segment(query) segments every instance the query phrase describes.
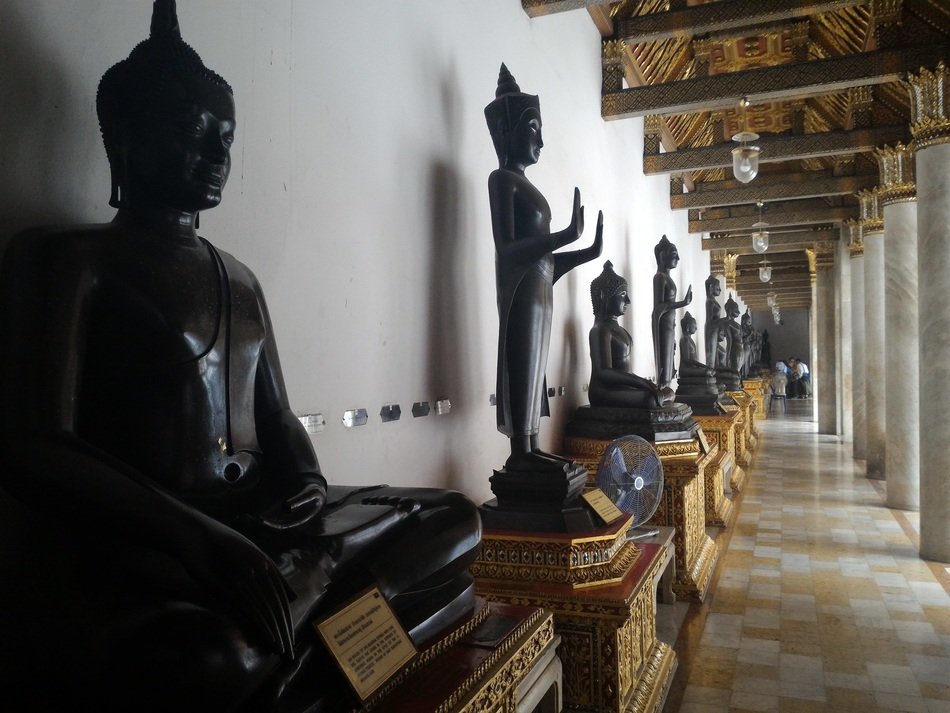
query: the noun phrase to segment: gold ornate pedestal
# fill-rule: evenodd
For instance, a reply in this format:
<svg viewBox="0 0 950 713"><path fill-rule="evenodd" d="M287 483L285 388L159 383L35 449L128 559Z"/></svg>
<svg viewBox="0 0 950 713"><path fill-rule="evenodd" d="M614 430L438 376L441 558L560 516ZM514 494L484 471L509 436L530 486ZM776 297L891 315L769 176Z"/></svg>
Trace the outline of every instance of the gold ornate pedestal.
<svg viewBox="0 0 950 713"><path fill-rule="evenodd" d="M743 380L743 390L753 399L754 405L754 420L767 419L766 396L768 388L768 380L758 377ZM754 436L758 437L758 430L753 423Z"/></svg>
<svg viewBox="0 0 950 713"><path fill-rule="evenodd" d="M754 452L757 442L757 430L755 425L756 411L754 398L746 391L740 392L729 392L729 394L735 398L736 394L740 396L737 400L742 408L746 423L746 427L745 432L747 449L750 453Z"/></svg>
<svg viewBox="0 0 950 713"><path fill-rule="evenodd" d="M737 432L741 438L741 425L742 419L741 410L737 409L720 415L706 416L698 416L694 415L694 419L699 423L710 444L716 443L721 451L725 453L722 465L724 478L729 483L730 489L733 493L739 493L743 489L746 479L746 471L738 464L737 447Z"/></svg>
<svg viewBox="0 0 950 713"><path fill-rule="evenodd" d="M698 438L653 443L659 455L664 469L664 489L660 504L650 523L675 527L674 543L676 550L676 579L673 590L678 594L701 601L704 597L712 570L718 556L718 548L705 531L706 516L705 497L705 468L718 456L718 447L712 446L709 453L702 455ZM562 454L587 467L592 475L610 441L589 438L565 437Z"/></svg>
<svg viewBox="0 0 950 713"><path fill-rule="evenodd" d="M674 650L655 638L656 585L662 573L663 553L660 545L646 544L639 547L625 540L629 517L609 527L582 536L566 534L534 534L485 530L482 551L472 570L476 578L476 592L492 600L545 608L553 613L555 631L563 639L559 652L563 667L564 708L592 713L660 713L677 664Z"/></svg>
<svg viewBox="0 0 950 713"><path fill-rule="evenodd" d="M710 448L716 450L715 457L704 467L704 490L705 524L709 526L727 527L731 525L736 514L731 501L724 494L724 465L727 460L728 453L710 442Z"/></svg>
<svg viewBox="0 0 950 713"><path fill-rule="evenodd" d="M481 604L484 608L477 626L441 641L425 650L386 686L384 691L362 707L353 709L353 713L381 712L394 713L515 713L525 693L523 683L538 679L552 688L545 699L560 697L559 676L543 676L554 656L553 648L558 642L551 613L537 608L494 602Z"/></svg>
<svg viewBox="0 0 950 713"><path fill-rule="evenodd" d="M741 416L736 425L736 461L739 466L747 470L751 465L751 460L754 438L751 431L751 400L744 391L725 392L734 399L737 405L726 405L727 412L737 411Z"/></svg>

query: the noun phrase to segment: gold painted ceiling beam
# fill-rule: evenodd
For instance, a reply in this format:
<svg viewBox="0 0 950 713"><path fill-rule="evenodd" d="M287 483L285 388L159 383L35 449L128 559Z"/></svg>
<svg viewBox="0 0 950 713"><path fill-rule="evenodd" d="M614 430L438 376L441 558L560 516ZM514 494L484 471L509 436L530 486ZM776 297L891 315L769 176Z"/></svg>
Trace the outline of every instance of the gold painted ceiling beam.
<svg viewBox="0 0 950 713"><path fill-rule="evenodd" d="M725 0L684 9L647 14L615 21L617 37L631 44L653 42L680 37L692 37L709 33L726 33L732 31L740 31L753 25L773 23L810 15L820 14L858 5L865 4L869 0L758 0L754 2L747 0Z"/></svg>
<svg viewBox="0 0 950 713"><path fill-rule="evenodd" d="M766 255L811 247L815 242L838 240L838 230L802 230L785 233L770 233L769 240L770 245ZM732 254L747 255L756 254L751 246L751 238L747 235L735 235L726 237L702 238L702 247L704 251L719 250L726 250Z"/></svg>
<svg viewBox="0 0 950 713"><path fill-rule="evenodd" d="M816 208L796 210L771 211L766 217L770 230L776 227L783 226L808 225L822 223L840 223L849 219L857 219L859 215L859 206L841 206L835 207ZM688 221L688 233L694 233L745 230L751 228L752 223L757 222L758 216L741 215L728 217L692 219Z"/></svg>
<svg viewBox="0 0 950 713"><path fill-rule="evenodd" d="M760 163L785 161L871 151L878 146L907 140L908 127L903 125L892 125L873 128L861 128L848 131L834 131L801 135L765 135L755 142L762 150L759 159ZM721 168L732 168L731 150L737 145L730 143L723 143L713 146L683 149L654 155L646 155L643 159L643 168L646 175L691 172Z"/></svg>
<svg viewBox="0 0 950 713"><path fill-rule="evenodd" d="M529 16L534 17L590 7L600 5L608 5L613 0L522 0L522 7Z"/></svg>
<svg viewBox="0 0 950 713"><path fill-rule="evenodd" d="M851 55L769 67L765 67L630 88L602 95L602 116L606 119L617 119L659 114L678 114L709 110L735 108L743 97L754 103L809 97L856 87L896 81L906 72L917 72L922 67L934 67L950 53L947 45L939 44L885 49Z"/></svg>
<svg viewBox="0 0 950 713"><path fill-rule="evenodd" d="M752 183L746 184L733 180L699 183L699 190L689 193L672 195L670 203L673 210L754 203L758 200L771 201L786 199L798 199L851 194L876 186L879 180L879 175L845 176L836 177L813 172L775 176L758 176Z"/></svg>

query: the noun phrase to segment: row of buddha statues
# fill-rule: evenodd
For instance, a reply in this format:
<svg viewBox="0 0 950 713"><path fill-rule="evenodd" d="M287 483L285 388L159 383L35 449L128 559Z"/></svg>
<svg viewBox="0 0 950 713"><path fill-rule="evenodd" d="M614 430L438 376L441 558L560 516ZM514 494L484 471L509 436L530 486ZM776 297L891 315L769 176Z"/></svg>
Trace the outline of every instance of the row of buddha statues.
<svg viewBox="0 0 950 713"><path fill-rule="evenodd" d="M0 265L0 327L8 342L1 354L4 465L0 486L20 504L12 510L26 546L6 600L2 663L34 711L87 704L106 710L179 711L291 711L349 695L311 624L370 586L379 588L416 645L422 646L472 612L475 598L470 566L477 554L485 513L459 492L425 488L327 485L309 436L288 404L276 344L261 286L250 269L197 234L197 214L218 206L229 174L236 123L232 89L181 37L174 0L155 0L150 35L102 77L95 102L111 173L111 223L27 230L12 239ZM488 181L496 266L499 325L497 384L497 429L510 439L510 456L495 476L520 488L569 483L554 509L580 492L583 468L539 447L539 419L548 411L544 375L550 342L554 283L568 271L602 254L604 218L599 214L593 244L581 250L556 252L581 238L585 211L575 189L572 219L565 229L552 233L550 205L524 174L543 148L539 97L523 93L503 64L495 97L484 111L500 164ZM714 409L724 389L737 388L744 344L737 305L730 297L721 316L718 280L707 280L706 365L697 359L695 317L683 316L677 391L673 394L675 312L691 303L691 288L680 301L670 273L680 259L675 246L664 236L657 245L652 324L657 382L631 372L631 335L617 323L630 301L625 280L608 263L590 286L595 318L591 333L590 405L687 417L690 407Z"/></svg>

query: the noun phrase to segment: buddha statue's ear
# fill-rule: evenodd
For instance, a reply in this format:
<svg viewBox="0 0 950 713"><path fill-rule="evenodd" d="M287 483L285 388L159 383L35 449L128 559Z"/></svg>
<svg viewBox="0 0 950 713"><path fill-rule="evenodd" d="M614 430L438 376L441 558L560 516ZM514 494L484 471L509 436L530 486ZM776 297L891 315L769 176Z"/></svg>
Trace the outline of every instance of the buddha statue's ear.
<svg viewBox="0 0 950 713"><path fill-rule="evenodd" d="M109 205L117 209L122 207L127 199L126 193L128 184L128 149L123 141L119 146L112 146L108 153L111 177L111 188Z"/></svg>

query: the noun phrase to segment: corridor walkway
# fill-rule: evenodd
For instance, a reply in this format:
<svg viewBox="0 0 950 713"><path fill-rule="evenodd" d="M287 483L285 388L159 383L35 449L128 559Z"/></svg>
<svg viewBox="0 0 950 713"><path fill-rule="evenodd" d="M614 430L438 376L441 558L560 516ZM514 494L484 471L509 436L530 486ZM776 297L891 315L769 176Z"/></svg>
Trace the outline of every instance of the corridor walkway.
<svg viewBox="0 0 950 713"><path fill-rule="evenodd" d="M811 401L790 401L788 413L760 423L760 441L745 492L738 498L739 514L734 528L718 535L723 553L706 603L690 605L675 646L681 661L664 713L736 713L742 711L778 711L782 713L909 711L917 713L950 713L950 573L947 566L924 562L917 557L917 514L883 508L881 484L865 479L850 456L850 446L816 433L816 424L810 420Z"/></svg>

